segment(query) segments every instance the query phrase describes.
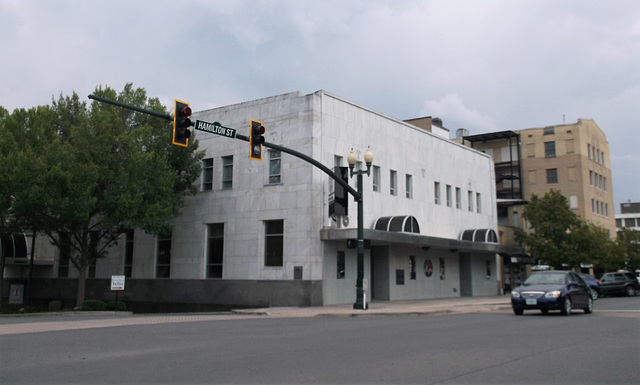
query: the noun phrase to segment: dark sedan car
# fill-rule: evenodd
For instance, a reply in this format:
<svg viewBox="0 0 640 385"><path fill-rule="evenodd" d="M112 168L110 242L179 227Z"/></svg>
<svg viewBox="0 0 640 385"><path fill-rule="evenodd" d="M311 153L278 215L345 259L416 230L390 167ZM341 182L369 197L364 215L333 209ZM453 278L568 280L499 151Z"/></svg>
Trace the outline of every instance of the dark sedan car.
<svg viewBox="0 0 640 385"><path fill-rule="evenodd" d="M525 280L523 284L512 291L511 296L511 303L513 311L517 315L522 315L525 310L539 310L545 314L551 310L559 310L564 315L570 315L573 308L582 309L588 314L593 312L593 300L588 286L578 274L571 271L538 271L533 273Z"/></svg>

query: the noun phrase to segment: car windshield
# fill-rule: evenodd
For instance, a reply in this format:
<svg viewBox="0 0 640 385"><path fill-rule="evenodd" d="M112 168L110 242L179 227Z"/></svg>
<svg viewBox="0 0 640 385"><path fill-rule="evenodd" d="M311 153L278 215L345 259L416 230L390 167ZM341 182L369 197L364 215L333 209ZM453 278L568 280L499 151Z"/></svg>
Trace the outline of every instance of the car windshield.
<svg viewBox="0 0 640 385"><path fill-rule="evenodd" d="M565 283L565 275L556 273L535 273L530 276L526 279L524 283L525 285L540 284L551 284L556 285Z"/></svg>

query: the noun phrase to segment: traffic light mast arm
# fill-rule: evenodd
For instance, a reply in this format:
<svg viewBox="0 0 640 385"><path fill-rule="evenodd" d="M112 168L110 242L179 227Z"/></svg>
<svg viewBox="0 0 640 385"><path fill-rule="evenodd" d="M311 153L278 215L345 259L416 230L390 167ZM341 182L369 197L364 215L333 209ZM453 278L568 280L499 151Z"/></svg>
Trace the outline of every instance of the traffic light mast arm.
<svg viewBox="0 0 640 385"><path fill-rule="evenodd" d="M173 121L173 117L170 115L159 113L154 111L148 110L130 105L116 101L104 98L91 94L87 98L101 102L114 105L150 115L174 122Z"/></svg>
<svg viewBox="0 0 640 385"><path fill-rule="evenodd" d="M306 155L289 148L275 144L265 142L261 145L284 152L299 158L315 166L320 169L328 175L348 191L347 192L353 196L356 201L359 201L361 199L361 195L352 187L339 176L334 172L325 166L321 163L310 157ZM240 134L236 134L236 139L243 140L249 142L249 137Z"/></svg>

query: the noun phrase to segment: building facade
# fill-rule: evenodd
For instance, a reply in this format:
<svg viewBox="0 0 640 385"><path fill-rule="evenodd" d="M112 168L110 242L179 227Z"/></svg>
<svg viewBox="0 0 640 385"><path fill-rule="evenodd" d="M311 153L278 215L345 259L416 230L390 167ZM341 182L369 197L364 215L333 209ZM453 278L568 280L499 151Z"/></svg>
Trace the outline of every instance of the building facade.
<svg viewBox="0 0 640 385"><path fill-rule="evenodd" d="M620 214L615 214L616 222L616 228L618 232L623 228L627 228L631 230L640 231L640 202L632 202L627 202L620 204Z"/></svg>
<svg viewBox="0 0 640 385"><path fill-rule="evenodd" d="M592 119L579 119L576 123L519 130L462 136L456 140L491 156L495 164L498 224L500 242L504 245L515 245L514 230L525 225L522 216L523 206L534 194L541 197L551 189L559 190L566 197L572 210L583 219L600 227L609 233L611 238L615 237L615 227L609 146L605 135ZM530 270L530 265L535 262L524 255L503 255L504 275L503 282L508 286L512 287L522 282Z"/></svg>
<svg viewBox="0 0 640 385"><path fill-rule="evenodd" d="M181 214L174 220L171 234L154 235L131 230L106 258L98 260L88 283L87 299L108 295L107 278L117 274L127 275L127 288L119 297L133 303L190 303L196 305L257 306L313 306L356 302L356 250L352 245L356 236L357 212L353 196L345 196L337 208L336 195L343 194L326 172L295 156L263 145L263 161L250 159L248 142L197 130L194 135L205 154L199 194L188 197ZM320 91L310 94L291 93L194 113L194 119L237 129L238 134L249 134L250 120L259 120L266 127L265 142L291 148L342 174L347 155L353 150L359 159L355 169L363 169L363 154L369 148L375 153L370 175L363 178L364 230L365 244L364 275L368 300L381 301L496 295L500 292L498 253L512 250L497 243L496 183L493 162L490 156L413 125L383 115L326 92ZM40 292L34 289L34 295L52 295L65 277L74 278L74 271L65 267L59 251L43 249L36 254L44 260L54 260L53 265L38 272ZM355 178L347 181L353 187Z"/></svg>

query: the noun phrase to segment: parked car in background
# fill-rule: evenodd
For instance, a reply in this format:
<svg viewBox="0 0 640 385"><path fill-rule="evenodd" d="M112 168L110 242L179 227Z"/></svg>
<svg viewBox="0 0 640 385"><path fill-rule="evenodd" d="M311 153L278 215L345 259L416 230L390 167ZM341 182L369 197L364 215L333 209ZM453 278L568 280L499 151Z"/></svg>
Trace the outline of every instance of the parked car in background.
<svg viewBox="0 0 640 385"><path fill-rule="evenodd" d="M613 273L604 273L599 280L602 295L623 295L632 296L636 295L636 292L640 292L640 284L634 274L626 272L617 272Z"/></svg>
<svg viewBox="0 0 640 385"><path fill-rule="evenodd" d="M579 273L579 275L585 282L588 286L590 290L592 299L595 300L601 295L601 290L599 282L596 278L589 274L583 273Z"/></svg>
<svg viewBox="0 0 640 385"><path fill-rule="evenodd" d="M564 315L570 315L573 308L583 309L586 314L592 313L593 309L593 301L590 290L586 283L577 273L570 271L535 271L527 278L522 285L511 291L511 303L513 311L517 315L522 315L525 310L539 310L543 313L547 313L551 310L559 310Z"/></svg>

